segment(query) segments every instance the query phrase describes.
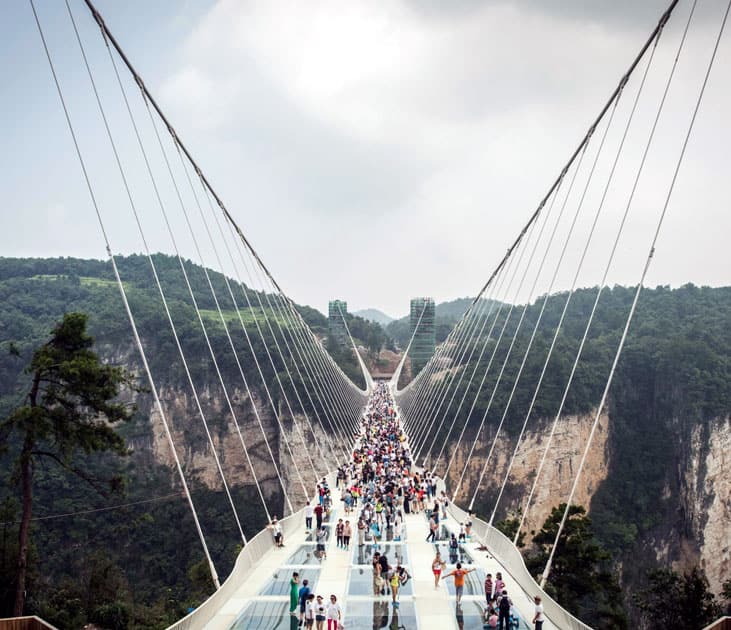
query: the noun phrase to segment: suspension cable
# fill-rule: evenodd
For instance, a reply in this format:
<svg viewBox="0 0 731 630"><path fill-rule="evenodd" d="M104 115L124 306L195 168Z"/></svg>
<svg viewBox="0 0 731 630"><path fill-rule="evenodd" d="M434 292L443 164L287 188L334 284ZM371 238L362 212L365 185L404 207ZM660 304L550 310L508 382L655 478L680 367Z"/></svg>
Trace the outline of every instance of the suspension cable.
<svg viewBox="0 0 731 630"><path fill-rule="evenodd" d="M172 436L166 414L159 397L158 392L134 318L128 302L124 285L121 280L101 213L71 119L55 68L51 56L35 5L33 0L29 0L36 24L49 65L76 153L106 247L106 250L114 271L115 277L143 365L155 401L155 405L160 415L187 501L190 507L197 533L216 589L220 588L220 581L203 533L199 518L192 498Z"/></svg>
<svg viewBox="0 0 731 630"><path fill-rule="evenodd" d="M614 374L626 340L646 276L653 259L658 238L664 222L669 204L693 129L702 100L731 8L731 0L729 0L721 24L688 127L659 219L656 226L649 250L625 325L595 417L571 490L547 563L541 578L541 588L544 586L549 574L558 544L568 516L569 509L573 501L580 477L613 379ZM695 0L683 35L653 128L653 133L662 110L678 59L681 53L696 4Z"/></svg>

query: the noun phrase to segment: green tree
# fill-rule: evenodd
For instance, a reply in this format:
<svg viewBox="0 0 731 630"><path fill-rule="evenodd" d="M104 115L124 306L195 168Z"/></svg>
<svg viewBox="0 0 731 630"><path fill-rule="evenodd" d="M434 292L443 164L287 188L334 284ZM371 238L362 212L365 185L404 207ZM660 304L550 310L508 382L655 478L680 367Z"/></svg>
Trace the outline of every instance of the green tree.
<svg viewBox="0 0 731 630"><path fill-rule="evenodd" d="M34 464L40 458L50 459L81 477L102 491L98 481L73 464L74 454L80 450L86 452L112 451L121 455L128 453L124 440L115 430L113 424L130 419L132 411L130 407L117 399L122 386L134 387L132 380L123 369L102 363L92 350L93 340L86 332L87 315L80 313L68 313L52 331L51 338L34 352L26 373L32 377L23 405L12 411L0 425L0 434L18 433L21 446L16 462L22 499L16 577L16 587L13 614L19 616L23 614L28 566L28 551L33 503L33 484Z"/></svg>
<svg viewBox="0 0 731 630"><path fill-rule="evenodd" d="M547 592L569 611L594 627L601 628L627 628L627 617L619 602L621 593L616 580L610 571L610 556L597 542L593 532L591 522L582 506L572 505L569 510L569 514L558 542L546 588ZM554 508L541 529L533 538L534 553L526 556L526 565L533 574L539 574L544 568L554 542L566 506L565 502Z"/></svg>
<svg viewBox="0 0 731 630"><path fill-rule="evenodd" d="M517 532L520 524L520 517L509 517L494 524L495 528L502 532L507 537L512 540ZM519 536L517 542L517 546L521 548L525 547L525 532L522 531Z"/></svg>
<svg viewBox="0 0 731 630"><path fill-rule="evenodd" d="M632 600L641 612L641 617L644 627L652 628L659 627L681 627L690 630L699 630L712 622L721 615L722 610L711 591L705 573L695 566L691 571L681 575L670 569L654 569L647 572L648 587L636 593Z"/></svg>

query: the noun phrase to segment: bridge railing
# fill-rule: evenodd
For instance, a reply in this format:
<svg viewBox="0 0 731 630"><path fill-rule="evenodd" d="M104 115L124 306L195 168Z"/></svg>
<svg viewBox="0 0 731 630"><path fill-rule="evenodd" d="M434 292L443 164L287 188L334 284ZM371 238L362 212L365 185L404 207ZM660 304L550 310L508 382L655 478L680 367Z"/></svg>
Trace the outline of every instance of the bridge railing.
<svg viewBox="0 0 731 630"><path fill-rule="evenodd" d="M545 615L555 626L564 630L592 630L589 626L573 616L542 590L529 571L525 564L522 554L509 538L497 529L481 519L472 516L472 537L482 541L489 551L506 570L524 592L541 597ZM457 522L465 522L469 516L467 512L450 502L449 512Z"/></svg>
<svg viewBox="0 0 731 630"><path fill-rule="evenodd" d="M253 569L274 546L273 537L270 529L265 528L250 539L237 558L232 572L217 591L197 608L185 617L169 627L168 630L183 630L203 628L217 614L220 609L235 593L244 581L250 576ZM304 508L299 511L279 521L286 541L287 537L301 527L304 521Z"/></svg>

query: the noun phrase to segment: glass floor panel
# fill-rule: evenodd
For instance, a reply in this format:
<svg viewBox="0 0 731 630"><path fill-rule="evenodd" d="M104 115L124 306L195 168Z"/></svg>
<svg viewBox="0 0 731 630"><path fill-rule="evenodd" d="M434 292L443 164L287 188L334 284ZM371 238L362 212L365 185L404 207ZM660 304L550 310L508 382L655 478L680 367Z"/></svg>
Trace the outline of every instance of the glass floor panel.
<svg viewBox="0 0 731 630"><path fill-rule="evenodd" d="M401 601L398 608L394 608L390 601L349 601L347 605L344 616L345 627L349 630L377 630L381 629L394 630L417 630L418 626L416 617L415 604L411 601Z"/></svg>
<svg viewBox="0 0 731 630"><path fill-rule="evenodd" d="M372 596L375 594L373 588L373 571L371 566L359 566L351 568L348 589L348 595L368 595ZM399 589L399 593L403 595L413 595L413 579L411 579ZM390 589L386 583L381 594L390 596Z"/></svg>
<svg viewBox="0 0 731 630"><path fill-rule="evenodd" d="M316 531L314 530L306 534L305 541L310 542L317 543L316 535ZM328 541L330 540L332 532L330 526L325 526L324 528L326 533L325 540Z"/></svg>
<svg viewBox="0 0 731 630"><path fill-rule="evenodd" d="M408 564L408 549L406 545L395 543L383 543L376 546L367 544L360 547L356 546L353 555L353 563L359 565L371 565L374 552L379 551L382 555L385 554L390 564L394 565L399 562L403 565Z"/></svg>
<svg viewBox="0 0 731 630"><path fill-rule="evenodd" d="M461 562L464 565L471 565L473 561L471 553L467 551L463 545L460 545L456 554L450 549L446 543L439 543L434 545L436 551L438 549L443 560L449 564L454 566L457 562Z"/></svg>
<svg viewBox="0 0 731 630"><path fill-rule="evenodd" d="M452 605L455 606L455 613L458 626L461 630L481 630L485 627L483 622L485 607L481 600L467 600L463 599L459 608L453 601ZM507 630L531 630L532 627L516 614L511 616L510 623Z"/></svg>
<svg viewBox="0 0 731 630"><path fill-rule="evenodd" d="M298 626L298 617L289 614L289 601L253 601L246 607L230 628L230 630L296 630Z"/></svg>
<svg viewBox="0 0 731 630"><path fill-rule="evenodd" d="M484 570L481 568L476 568L478 569L469 573L465 577L465 582L463 591L463 595L484 595L484 583L486 575ZM446 582L448 591L450 595L456 595L456 590L454 582L454 576L447 578L442 577L442 581Z"/></svg>
<svg viewBox="0 0 731 630"><path fill-rule="evenodd" d="M319 565L322 561L315 556L316 544L303 544L297 548L293 554L289 557L285 565Z"/></svg>
<svg viewBox="0 0 731 630"><path fill-rule="evenodd" d="M290 580L294 571L299 572L300 584L302 586L304 580L308 580L308 584L311 590L315 589L320 573L319 567L317 568L291 569L283 568L277 570L272 577L266 584L259 593L259 595L273 595L288 596L290 591Z"/></svg>

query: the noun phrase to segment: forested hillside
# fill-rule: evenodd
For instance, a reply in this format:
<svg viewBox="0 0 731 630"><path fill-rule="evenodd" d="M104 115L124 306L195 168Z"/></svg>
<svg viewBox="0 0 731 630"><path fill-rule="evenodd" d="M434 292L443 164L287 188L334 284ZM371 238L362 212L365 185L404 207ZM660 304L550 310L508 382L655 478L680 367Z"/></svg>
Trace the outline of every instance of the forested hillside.
<svg viewBox="0 0 731 630"><path fill-rule="evenodd" d="M92 620L107 628L161 628L179 617L211 592L210 579L187 503L171 467L168 450L150 420L151 398L145 392L130 397L137 402L137 414L119 430L133 450L132 456L88 455L75 462L92 477L103 479L121 478L124 484L114 491L102 486L102 493L61 467L50 463L36 470L35 503L27 609L61 628L78 628ZM23 372L34 349L47 340L54 326L66 312L78 311L89 314L89 331L102 358L141 373L139 359L112 270L107 262L75 259L0 259L0 418L20 403L29 388L29 375ZM159 389L169 406L174 430L186 443L184 456L195 501L215 563L222 578L229 572L241 540L220 484L213 473L209 447L192 409L183 368L146 257L132 256L118 259L120 273ZM202 384L204 410L221 446L223 463L236 480L231 489L236 505L249 507L239 513L245 533L251 536L264 526L264 516L248 471L239 461L243 457L226 448L231 431L221 403L222 397L195 311L176 258L156 254L155 262L194 382ZM9 442L4 435L0 455L0 521L3 529L0 551L0 614L9 612L13 591L19 505L14 463L18 450L17 438L11 435ZM286 389L292 387L283 375L281 357L274 351L273 334L282 339L277 325L288 326L277 302L240 287L239 304L246 304L244 290L253 306L240 311L277 409L284 408L274 372L279 372ZM261 434L256 434L238 369L226 347L228 343L202 268L187 261L186 269L225 381L234 384L234 404L249 432L254 457L262 458ZM252 356L221 274L209 273L253 394L262 410L267 406ZM327 335L327 319L315 309L298 305L299 312L321 339ZM272 506L283 505L280 491L270 470L261 480ZM278 432L270 414L261 413L276 456ZM360 369L352 362L343 369L362 381ZM266 359L265 345L270 348L274 366ZM273 326L273 332L265 325L264 310Z"/></svg>
<svg viewBox="0 0 731 630"><path fill-rule="evenodd" d="M664 287L644 291L609 398L607 422L589 500L585 502L596 538L608 558L604 563L623 587L615 597L628 610L634 606L632 593L646 585L648 568L704 568L716 593L729 577L729 448L731 444L731 289L685 286L674 290ZM64 630L94 621L107 628L161 628L199 602L211 589L190 513L152 419L148 394L130 395L139 410L121 431L134 452L130 457L85 455L80 465L100 478L122 477L124 488L102 494L58 466L47 465L36 470L36 501L28 608ZM33 349L45 341L64 312L88 312L90 332L103 359L139 372L139 361L114 278L107 262L72 259L0 259L0 417L6 417L28 390L28 374L23 372ZM192 421L183 369L145 257L120 258L120 271L157 380L171 406L175 432L188 444L184 457L205 532L221 577L229 573L240 540L223 492L210 469L210 454L199 424ZM615 286L604 291L563 415L575 418L592 413L598 402L634 290ZM158 255L155 259L194 379L205 384L205 407L217 438L225 447L230 432L197 318L174 258ZM500 464L491 463L475 504L480 515L490 515L502 478L507 453L516 440L567 295L551 295L516 392L507 412L499 444ZM493 367L468 419L466 404L456 418L456 427L469 420L463 444L478 440L473 466L479 470L503 412L541 304L530 304L491 406L487 406L499 372ZM597 289L585 289L574 294L528 430L542 444L559 403ZM18 495L14 465L19 444L2 436L0 455L0 608L8 610L17 545ZM258 359L277 406L284 400L275 380L284 367L275 352L273 367L265 357L275 341L258 306L240 311L254 348L247 348L233 303L221 300L248 380L258 383L252 353ZM237 504L250 506L240 514L246 535L258 531L265 522L248 473L224 447L224 465L238 473L232 491ZM186 264L214 349L223 350L228 343L201 267ZM360 345L373 350L389 342L377 326L357 317L347 320ZM523 479L513 478L499 507L498 520L516 516L531 471ZM436 311L441 339L471 300L463 299ZM466 398L470 402L497 340L492 335L481 363L459 366L455 374L476 372ZM327 319L313 308L296 307L319 337L327 335ZM245 290L253 305L261 299L269 321L287 326L277 306L264 295ZM221 350L221 367L225 380L238 383L240 376L235 362ZM283 501L271 469L262 481L273 506ZM576 599L577 612L589 620L597 617L596 601ZM350 350L342 352L342 367L354 380L361 375ZM254 427L241 385L234 392L243 421ZM512 311L505 334L513 337L521 305ZM263 417L269 437L276 443L278 431L271 416ZM219 296L228 295L222 275L210 275ZM493 365L502 364L508 343L498 347ZM479 437L475 432L484 414L488 428ZM532 531L527 531L526 551L533 554ZM510 308L503 307L497 320L499 329ZM251 450L263 451L260 433ZM457 447L454 433L446 450ZM446 439L446 430L434 442Z"/></svg>
<svg viewBox="0 0 731 630"><path fill-rule="evenodd" d="M731 527L727 507L731 498L728 482L729 467L720 454L731 444L731 288L711 288L688 285L674 290L664 287L643 291L606 407L608 434L597 437L606 443L595 473L597 486L587 507L599 542L609 554L611 566L621 580L626 608L632 608L631 592L647 583L646 570L659 566L682 569L703 566L717 594L729 576ZM505 415L495 457L490 464L476 506L481 513L490 515L503 478L506 451L510 453L521 429L567 295L551 295L511 403L507 404L543 300L529 306L499 384L498 377L523 308L492 310L499 331L508 317L504 341L499 345L484 387L478 394L477 387L496 346L496 333L488 342L481 362L462 366L466 374L455 400L459 401L474 369L478 377L472 380L467 400L478 396L463 443L483 440L474 457L484 458L501 418ZM600 399L635 290L616 286L603 292L561 418L592 416ZM574 295L527 427L538 445L544 443L558 408L597 289L584 289ZM498 519L516 516L533 478L528 471L524 479L513 478L498 510ZM455 423L460 428L467 419L469 405L462 406ZM591 603L583 602L576 612L591 620ZM474 433L485 415L486 427L481 437ZM452 418L458 407L456 402L447 417ZM566 471L561 474L571 479L571 463ZM447 437L445 429L435 443ZM449 440L455 446L457 431Z"/></svg>

